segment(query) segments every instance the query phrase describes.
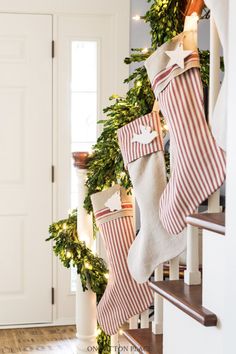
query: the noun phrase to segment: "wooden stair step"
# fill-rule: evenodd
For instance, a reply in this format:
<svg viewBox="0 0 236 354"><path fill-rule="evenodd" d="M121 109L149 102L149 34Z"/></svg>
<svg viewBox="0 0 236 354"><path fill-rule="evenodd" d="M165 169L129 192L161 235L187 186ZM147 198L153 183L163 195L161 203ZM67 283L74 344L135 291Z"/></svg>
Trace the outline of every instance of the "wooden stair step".
<svg viewBox="0 0 236 354"><path fill-rule="evenodd" d="M163 336L161 335L157 335L153 334L151 329L150 328L147 328L143 329L136 329L126 330L122 333L128 341L134 346L139 353L144 354L162 354L162 348Z"/></svg>
<svg viewBox="0 0 236 354"><path fill-rule="evenodd" d="M208 230L223 235L225 235L225 213L201 213L197 214L194 214L186 217L186 222L191 225L199 228Z"/></svg>
<svg viewBox="0 0 236 354"><path fill-rule="evenodd" d="M197 321L203 325L208 327L217 325L217 319L216 315L207 309L202 306L202 285L190 285L185 284L183 280L170 280L172 281L167 281L149 282L149 286L153 290L159 294L164 298L169 301L181 310Z"/></svg>

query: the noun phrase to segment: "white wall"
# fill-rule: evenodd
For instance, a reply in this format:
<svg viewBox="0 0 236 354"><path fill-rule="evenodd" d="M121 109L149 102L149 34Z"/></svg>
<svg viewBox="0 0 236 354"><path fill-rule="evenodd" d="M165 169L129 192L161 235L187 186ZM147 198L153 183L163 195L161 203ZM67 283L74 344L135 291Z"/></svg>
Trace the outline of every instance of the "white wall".
<svg viewBox="0 0 236 354"><path fill-rule="evenodd" d="M236 105L235 94L236 72L235 60L236 56L235 25L236 0L229 0L229 56L229 61L227 66L229 74L228 83L228 117L227 140L227 186L226 191L227 195L226 206L227 210L226 219L226 230L225 247L222 256L225 260L224 279L221 285L224 287L224 305L225 316L224 349L224 353L235 353L235 328L236 308L235 304L236 298L236 258L235 254L236 248L236 219L235 215L236 197L236 190L235 186L236 176L236 141L235 137L236 127Z"/></svg>
<svg viewBox="0 0 236 354"><path fill-rule="evenodd" d="M223 331L225 324L224 303L224 294L223 287L219 285L224 282L224 269L222 253L224 246L225 238L218 234L204 230L203 235L203 306L212 312L216 314L218 321L216 327L205 327L165 300L164 303L164 354L232 354L223 350Z"/></svg>
<svg viewBox="0 0 236 354"><path fill-rule="evenodd" d="M233 354L233 352L228 351L223 351L222 334L218 327L205 327L190 317L170 303L164 300L164 343L163 341L164 354Z"/></svg>

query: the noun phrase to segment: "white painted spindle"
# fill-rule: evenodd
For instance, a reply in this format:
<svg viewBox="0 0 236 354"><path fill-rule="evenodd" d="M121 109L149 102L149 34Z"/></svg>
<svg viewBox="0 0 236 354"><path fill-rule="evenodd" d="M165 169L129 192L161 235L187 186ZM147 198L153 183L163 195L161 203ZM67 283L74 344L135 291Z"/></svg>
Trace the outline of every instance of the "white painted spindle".
<svg viewBox="0 0 236 354"><path fill-rule="evenodd" d="M83 354L89 350L89 348L93 348L93 349L93 353L97 353L94 349L97 345L96 338L97 327L96 308L96 294L90 290L90 289L84 292L81 283L79 275L77 278L76 303L76 327L77 331L76 335L78 339L77 350L77 354ZM88 215L83 207L83 204L86 193L85 182L87 173L85 161L88 154L86 153L73 153L73 157L75 162L74 164L77 169L78 183L78 205L77 228L80 239L85 241L87 246L93 249L94 245L93 235L92 220L91 216Z"/></svg>
<svg viewBox="0 0 236 354"><path fill-rule="evenodd" d="M133 188L132 190L132 195L133 213L133 222L134 232L136 235L137 225L137 219L136 210L137 206L135 196ZM138 328L139 318L139 314L134 316L130 319L129 320L129 329L136 329Z"/></svg>
<svg viewBox="0 0 236 354"><path fill-rule="evenodd" d="M147 310L145 311L141 314L141 328L149 328L149 310Z"/></svg>
<svg viewBox="0 0 236 354"><path fill-rule="evenodd" d="M199 247L198 230L197 228L190 225L187 225L187 250L186 269L184 273L184 282L189 285L196 285L201 284L201 274L199 270Z"/></svg>
<svg viewBox="0 0 236 354"><path fill-rule="evenodd" d="M129 319L129 329L137 329L138 327L139 319L139 315L137 315L133 316L133 317ZM130 344L128 344L128 354L132 354L133 352L133 346Z"/></svg>
<svg viewBox="0 0 236 354"><path fill-rule="evenodd" d="M118 333L116 334L111 336L111 354L117 354L118 352L119 342L119 338Z"/></svg>
<svg viewBox="0 0 236 354"><path fill-rule="evenodd" d="M139 315L137 315L133 316L133 317L129 319L129 329L137 329L138 327L139 319Z"/></svg>
<svg viewBox="0 0 236 354"><path fill-rule="evenodd" d="M179 258L178 256L174 258L169 261L169 279L172 280L178 280L179 278Z"/></svg>
<svg viewBox="0 0 236 354"><path fill-rule="evenodd" d="M162 334L163 332L163 298L159 295L156 292L154 295L154 319L152 322L152 333L155 334ZM155 281L162 281L163 279L163 264L160 264L155 271Z"/></svg>

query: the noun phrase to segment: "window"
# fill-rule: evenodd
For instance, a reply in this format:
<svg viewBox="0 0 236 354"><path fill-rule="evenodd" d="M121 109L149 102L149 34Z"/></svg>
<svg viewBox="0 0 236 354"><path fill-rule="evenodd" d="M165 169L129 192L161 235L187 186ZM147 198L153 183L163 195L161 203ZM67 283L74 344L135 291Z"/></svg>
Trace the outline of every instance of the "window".
<svg viewBox="0 0 236 354"><path fill-rule="evenodd" d="M98 99L97 82L97 66L98 46L96 41L72 41L71 46L71 152L76 151L90 151L92 146L96 142L97 130L96 121L97 123L97 103ZM71 168L71 208L75 208L77 205L77 190L76 173L73 165Z"/></svg>

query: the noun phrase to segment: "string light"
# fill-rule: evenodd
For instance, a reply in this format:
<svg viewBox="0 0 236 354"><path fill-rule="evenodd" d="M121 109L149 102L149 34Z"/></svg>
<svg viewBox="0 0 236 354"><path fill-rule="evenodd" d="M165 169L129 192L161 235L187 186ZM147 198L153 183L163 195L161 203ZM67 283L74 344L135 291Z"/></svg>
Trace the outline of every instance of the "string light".
<svg viewBox="0 0 236 354"><path fill-rule="evenodd" d="M126 175L126 174L123 170L120 174L120 178L124 178Z"/></svg>
<svg viewBox="0 0 236 354"><path fill-rule="evenodd" d="M144 54L148 53L148 48L145 47L144 50L143 48L141 52Z"/></svg>
<svg viewBox="0 0 236 354"><path fill-rule="evenodd" d="M72 257L72 253L69 251L67 251L66 254L66 258L68 258L68 259Z"/></svg>
<svg viewBox="0 0 236 354"><path fill-rule="evenodd" d="M86 262L85 261L85 265L84 265L86 269L91 270L92 270L92 267L90 263Z"/></svg>
<svg viewBox="0 0 236 354"><path fill-rule="evenodd" d="M105 273L107 274L104 274L104 276L108 281L109 277L109 273Z"/></svg>
<svg viewBox="0 0 236 354"><path fill-rule="evenodd" d="M123 330L121 328L119 331L119 335L123 335Z"/></svg>
<svg viewBox="0 0 236 354"><path fill-rule="evenodd" d="M96 336L99 336L101 333L101 329L99 327L96 331Z"/></svg>
<svg viewBox="0 0 236 354"><path fill-rule="evenodd" d="M63 223L63 228L62 226L63 230L65 230L67 229L67 224L65 223Z"/></svg>
<svg viewBox="0 0 236 354"><path fill-rule="evenodd" d="M163 129L167 131L169 130L168 126L166 125L168 124L164 124Z"/></svg>
<svg viewBox="0 0 236 354"><path fill-rule="evenodd" d="M142 85L142 82L140 80L136 82L136 86L139 87L143 86Z"/></svg>
<svg viewBox="0 0 236 354"><path fill-rule="evenodd" d="M141 16L137 14L131 18L134 19L132 20L139 21L141 18Z"/></svg>

